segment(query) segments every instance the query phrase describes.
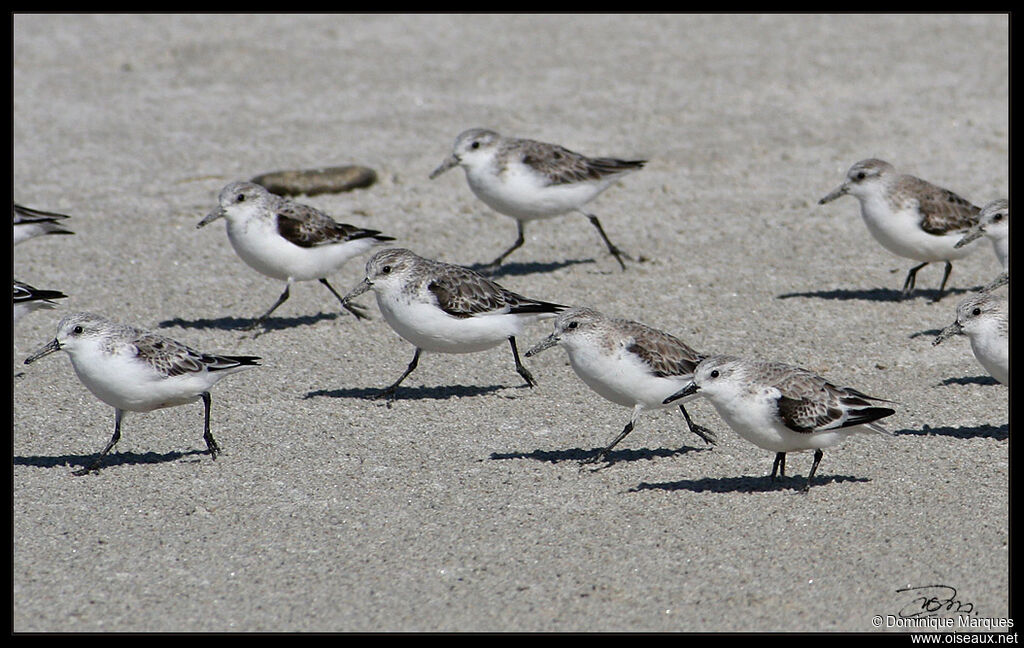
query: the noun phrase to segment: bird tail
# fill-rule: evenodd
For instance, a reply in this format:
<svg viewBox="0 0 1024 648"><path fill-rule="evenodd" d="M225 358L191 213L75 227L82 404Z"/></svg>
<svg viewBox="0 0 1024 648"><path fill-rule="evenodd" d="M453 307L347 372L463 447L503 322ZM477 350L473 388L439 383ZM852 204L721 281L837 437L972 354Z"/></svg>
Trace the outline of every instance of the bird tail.
<svg viewBox="0 0 1024 648"><path fill-rule="evenodd" d="M647 160L624 160L613 158L598 158L591 161L592 166L601 171L603 175L608 175L627 172L642 168L647 162Z"/></svg>
<svg viewBox="0 0 1024 648"><path fill-rule="evenodd" d="M246 366L261 366L259 362L262 357L250 356L239 356L211 355L207 354L204 358L204 363L206 364L209 371L217 371L234 369Z"/></svg>
<svg viewBox="0 0 1024 648"><path fill-rule="evenodd" d="M348 235L347 240L352 240L368 238L372 238L378 243L390 242L396 240L395 237L384 235L379 230L367 229L358 229Z"/></svg>
<svg viewBox="0 0 1024 648"><path fill-rule="evenodd" d="M510 310L511 313L526 314L530 313L541 314L558 314L569 307L560 304L531 299L521 298L523 300L513 305Z"/></svg>
<svg viewBox="0 0 1024 648"><path fill-rule="evenodd" d="M851 388L846 388L847 395L841 401L850 408L849 415L842 425L844 427L860 425L877 433L892 435L887 429L875 422L881 419L895 414L895 410L887 407L880 407L871 405L872 402L894 403L892 401L870 396Z"/></svg>
<svg viewBox="0 0 1024 648"><path fill-rule="evenodd" d="M16 203L13 203L13 208L15 212L22 216L32 218L49 220L54 219L66 219L70 217L68 215L54 212L50 212L27 207Z"/></svg>

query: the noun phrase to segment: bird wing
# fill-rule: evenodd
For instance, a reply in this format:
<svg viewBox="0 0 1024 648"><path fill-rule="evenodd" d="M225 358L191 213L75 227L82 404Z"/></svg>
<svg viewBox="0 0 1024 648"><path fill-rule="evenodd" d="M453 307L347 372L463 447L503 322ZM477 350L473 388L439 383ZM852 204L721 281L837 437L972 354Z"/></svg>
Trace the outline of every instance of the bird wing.
<svg viewBox="0 0 1024 648"><path fill-rule="evenodd" d="M838 387L823 378L802 370L793 370L774 384L780 392L778 403L779 414L787 427L798 432L809 433L820 430L841 428L867 424L895 413L893 409L873 406L872 402L890 402L883 399L872 397L851 388Z"/></svg>
<svg viewBox="0 0 1024 648"><path fill-rule="evenodd" d="M258 365L259 356L224 356L200 352L170 338L142 331L133 341L136 355L150 364L167 377L191 373L197 373L205 370L214 371L230 369L244 365Z"/></svg>
<svg viewBox="0 0 1024 648"><path fill-rule="evenodd" d="M613 175L641 168L647 162L643 160L630 161L611 158L590 158L558 145L528 140L517 140L517 151L523 164L532 168L548 178L549 184L555 185L597 180Z"/></svg>
<svg viewBox="0 0 1024 648"><path fill-rule="evenodd" d="M565 309L562 305L530 299L508 290L483 276L466 268L447 264L443 271L428 283L427 288L434 296L439 307L447 313L455 317L464 318L487 313L555 313Z"/></svg>
<svg viewBox="0 0 1024 648"><path fill-rule="evenodd" d="M703 356L677 338L664 332L632 322L629 328L637 329L626 350L638 356L658 377L685 376L691 375Z"/></svg>
<svg viewBox="0 0 1024 648"><path fill-rule="evenodd" d="M981 209L953 192L912 176L903 176L900 181L906 183L912 194L918 196L918 206L922 216L921 228L932 234L939 235L968 229L977 222Z"/></svg>
<svg viewBox="0 0 1024 648"><path fill-rule="evenodd" d="M281 236L292 243L301 247L313 247L340 243L363 238L376 238L383 241L394 240L393 237L381 236L381 231L366 229L351 225L338 223L325 213L313 207L291 201L282 201L275 209L278 231Z"/></svg>

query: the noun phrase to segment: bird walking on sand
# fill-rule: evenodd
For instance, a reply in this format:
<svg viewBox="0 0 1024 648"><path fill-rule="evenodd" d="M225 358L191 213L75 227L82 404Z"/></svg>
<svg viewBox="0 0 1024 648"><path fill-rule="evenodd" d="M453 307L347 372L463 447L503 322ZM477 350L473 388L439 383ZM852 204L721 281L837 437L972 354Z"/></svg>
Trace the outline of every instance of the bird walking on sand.
<svg viewBox="0 0 1024 648"><path fill-rule="evenodd" d="M825 204L847 194L856 197L860 203L862 217L870 233L881 245L894 254L921 262L909 270L902 289L903 298L909 297L915 286L917 272L929 263L941 261L945 263L944 275L935 302L942 298L952 267L952 261L965 257L976 249L975 243L961 248L956 245L966 231L977 223L980 208L952 192L910 175L897 173L892 165L879 159L865 159L854 164L847 173L846 179L839 187L820 199L819 204Z"/></svg>
<svg viewBox="0 0 1024 648"><path fill-rule="evenodd" d="M67 351L77 377L98 399L115 408L115 430L109 442L92 463L73 474L82 475L99 469L104 458L120 439L121 422L125 412L145 412L202 400L204 404L204 439L211 455L215 460L220 449L210 430L211 387L226 376L259 364L260 357L217 355L200 352L170 338L110 320L92 313L79 312L68 315L58 324L56 337L25 360L26 365L59 350Z"/></svg>
<svg viewBox="0 0 1024 648"><path fill-rule="evenodd" d="M508 290L473 270L460 266L423 258L406 249L390 248L378 252L366 262L366 278L343 298L347 301L369 290L373 290L384 319L396 333L416 347L412 361L400 378L376 396L391 398L399 385L416 368L422 351L456 354L483 351L508 340L517 372L531 388L538 383L520 360L516 339L527 323L553 316L566 307L558 304L528 298Z"/></svg>
<svg viewBox="0 0 1024 648"><path fill-rule="evenodd" d="M647 160L625 160L605 157L590 158L558 145L526 139L504 137L490 129L474 128L463 132L456 138L452 154L429 175L432 180L455 166L462 166L471 189L476 196L495 211L515 219L517 226L517 238L511 246L484 268L495 269L514 251L524 244L524 224L530 220L546 219L572 212L582 213L598 231L607 248L624 270L623 258L633 260L610 241L596 215L586 212L582 208L622 176L643 167Z"/></svg>
<svg viewBox="0 0 1024 648"><path fill-rule="evenodd" d="M591 308L574 307L559 314L554 323L554 331L546 338L527 351L525 357L531 357L553 346L560 345L566 350L570 363L578 377L594 391L609 401L633 409L630 419L617 437L598 453L582 463L595 463L607 458L611 450L633 431L637 418L642 411L673 407L662 402L692 380L692 372L703 356L674 336L634 321L609 317ZM689 430L711 445L715 442L713 431L693 423L682 402L678 406L686 421Z"/></svg>
<svg viewBox="0 0 1024 648"><path fill-rule="evenodd" d="M235 182L226 186L219 194L219 205L196 225L199 229L224 216L229 241L236 252L247 264L264 275L287 282L285 290L270 309L254 320L249 329L258 328L289 297L291 284L298 281L318 280L337 298L343 307L359 319L367 318L359 306L344 302L341 296L325 278L340 269L350 259L395 238L382 235L380 231L335 222L330 216L315 208L271 193L261 186L250 182Z"/></svg>
<svg viewBox="0 0 1024 648"><path fill-rule="evenodd" d="M849 387L840 387L806 369L775 362L750 361L716 354L702 360L695 369L691 384L665 399L665 403L696 394L702 395L712 403L722 418L738 435L759 447L776 453L770 479L785 475L786 453L814 449L814 460L803 490L808 491L823 454L823 449L836 445L852 433L867 432L891 434L876 421L896 413L891 408L875 406L874 402L892 402L870 396Z"/></svg>

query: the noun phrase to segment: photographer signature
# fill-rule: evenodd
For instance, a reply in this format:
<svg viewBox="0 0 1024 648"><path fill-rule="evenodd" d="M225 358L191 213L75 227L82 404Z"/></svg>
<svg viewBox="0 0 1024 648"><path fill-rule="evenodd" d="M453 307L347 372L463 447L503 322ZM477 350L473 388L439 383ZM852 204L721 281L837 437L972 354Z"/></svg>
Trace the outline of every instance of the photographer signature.
<svg viewBox="0 0 1024 648"><path fill-rule="evenodd" d="M946 615L978 614L974 611L974 603L958 600L956 588L944 585L928 585L896 589L897 593L911 592L914 598L899 610L898 615L902 618L913 618Z"/></svg>

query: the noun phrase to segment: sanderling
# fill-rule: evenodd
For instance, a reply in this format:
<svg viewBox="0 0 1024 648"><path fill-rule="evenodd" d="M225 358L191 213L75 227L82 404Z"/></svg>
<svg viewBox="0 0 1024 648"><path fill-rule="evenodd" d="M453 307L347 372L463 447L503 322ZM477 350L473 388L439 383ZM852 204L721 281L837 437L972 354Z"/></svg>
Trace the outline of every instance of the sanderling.
<svg viewBox="0 0 1024 648"><path fill-rule="evenodd" d="M63 227L60 221L70 217L63 214L38 210L13 203L13 233L15 245L34 237L49 234L73 234L73 232Z"/></svg>
<svg viewBox="0 0 1024 648"><path fill-rule="evenodd" d="M866 395L849 387L839 387L805 369L780 363L751 361L718 354L702 360L695 369L691 383L665 400L666 404L696 393L709 399L725 422L744 439L764 449L776 452L771 478L785 475L785 456L787 452L814 450L814 460L803 491L808 490L823 454L822 449L835 445L851 433L871 431L886 434L891 434L875 421L894 414L894 409L875 406L871 402L892 402Z"/></svg>
<svg viewBox="0 0 1024 648"><path fill-rule="evenodd" d="M890 163L875 158L858 161L849 169L846 181L820 200L818 204L825 204L847 194L859 199L863 219L870 232L881 245L894 254L923 262L910 269L903 286L903 296L908 297L915 287L917 271L932 262L945 261L945 269L939 292L933 301L938 301L942 296L952 268L952 260L963 258L975 249L974 245L958 248L956 244L966 230L977 222L980 208L952 192L910 175L898 174Z"/></svg>
<svg viewBox="0 0 1024 648"><path fill-rule="evenodd" d="M995 378L1001 383L1008 384L1009 361L1008 344L1008 303L1006 297L990 292L980 292L968 296L959 303L956 310L956 320L940 332L933 341L933 345L937 345L954 335L963 334L969 337L972 350L979 363Z"/></svg>
<svg viewBox="0 0 1024 648"><path fill-rule="evenodd" d="M259 366L260 357L216 355L199 352L172 339L127 325L115 323L99 315L79 312L68 315L58 324L56 337L24 361L26 365L58 350L67 350L76 374L84 385L99 399L115 408L115 428L112 438L92 464L74 473L79 476L98 469L103 459L119 440L121 421L125 412L145 412L202 400L205 408L204 439L214 460L220 450L210 431L211 396L208 390L223 377L252 366Z"/></svg>
<svg viewBox="0 0 1024 648"><path fill-rule="evenodd" d="M365 318L362 308L344 301L327 280L326 276L338 270L350 259L394 238L382 235L379 231L338 223L318 209L272 194L259 185L247 182L235 182L226 186L219 194L219 205L195 226L200 228L221 217L225 217L227 234L236 253L249 265L264 275L287 282L285 290L269 310L255 320L250 328L258 328L289 296L292 282L318 279L356 318Z"/></svg>
<svg viewBox="0 0 1024 648"><path fill-rule="evenodd" d="M1008 270L1009 258L1009 214L1008 201L1004 199L998 199L988 203L982 208L977 221L955 245L956 248L960 248L983 236L990 240L994 251L1004 270Z"/></svg>
<svg viewBox="0 0 1024 648"><path fill-rule="evenodd" d="M390 248L378 252L366 262L366 278L343 298L347 301L369 290L373 290L384 319L396 333L416 347L414 356L408 367L398 380L378 394L377 397L391 397L399 385L416 367L422 351L445 353L469 353L489 349L507 340L511 346L516 370L531 388L537 384L532 375L521 363L515 337L520 334L525 323L552 316L566 308L561 305L527 298L506 289L476 272L464 267L419 257L406 249Z"/></svg>
<svg viewBox="0 0 1024 648"><path fill-rule="evenodd" d="M51 309L57 307L57 303L51 300L56 299L68 298L64 293L54 290L42 290L17 280L13 280L13 290L14 320L15 324L22 316L36 310L46 308Z"/></svg>
<svg viewBox="0 0 1024 648"><path fill-rule="evenodd" d="M609 251L625 270L622 257L631 258L611 243L597 217L582 210L582 206L595 198L623 174L642 168L647 160L623 160L611 158L590 158L556 145L532 140L503 137L494 131L476 128L465 131L456 138L452 155L430 174L431 180L458 164L463 167L470 187L474 194L492 209L515 219L517 223L517 239L511 246L486 267L493 268L499 266L505 258L524 243L524 222L548 218L575 211L585 215L599 232Z"/></svg>
<svg viewBox="0 0 1024 648"><path fill-rule="evenodd" d="M575 372L584 383L604 398L620 405L633 408L631 418L619 435L606 447L584 463L595 463L607 457L611 450L633 430L638 416L643 410L670 408L663 400L690 382L694 368L703 357L676 337L634 321L609 317L591 308L575 307L560 313L554 323L554 332L524 354L529 358L552 346L561 345L566 351ZM714 444L714 432L693 423L681 402L679 407L690 430L709 444Z"/></svg>

